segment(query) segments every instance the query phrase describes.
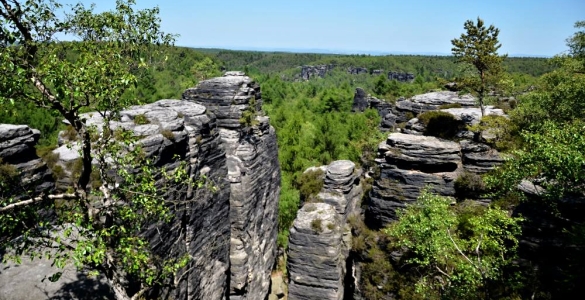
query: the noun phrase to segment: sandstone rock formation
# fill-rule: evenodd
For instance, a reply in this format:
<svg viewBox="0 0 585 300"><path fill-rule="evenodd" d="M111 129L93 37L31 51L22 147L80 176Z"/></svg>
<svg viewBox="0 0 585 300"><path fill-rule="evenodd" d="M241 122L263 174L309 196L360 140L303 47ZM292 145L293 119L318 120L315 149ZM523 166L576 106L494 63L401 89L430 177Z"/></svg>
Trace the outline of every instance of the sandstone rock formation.
<svg viewBox="0 0 585 300"><path fill-rule="evenodd" d="M357 112L362 112L366 109L371 108L378 110L379 115L382 119L380 125L380 130L388 130L392 129L395 125L397 120L397 116L393 112L393 105L383 100L378 99L368 94L361 88L356 88L354 99L352 107L352 111Z"/></svg>
<svg viewBox="0 0 585 300"><path fill-rule="evenodd" d="M372 71L372 75L377 76L384 74L384 70L382 69L376 69Z"/></svg>
<svg viewBox="0 0 585 300"><path fill-rule="evenodd" d="M408 204L414 202L423 188L428 186L433 192L447 196L455 196L454 181L461 170L461 149L458 143L427 136L413 135L398 133L391 133L386 141L379 144L377 163L380 170L380 176L375 181L368 200L368 208L366 212L366 220L368 225L373 228L380 228L392 221L396 220L396 210L404 207Z"/></svg>
<svg viewBox="0 0 585 300"><path fill-rule="evenodd" d="M290 232L287 268L289 275L288 299L292 300L301 299L334 299L339 300L343 299L344 290L345 262L342 254L343 250L342 239L342 228L338 213L331 205L324 203L308 203L299 210Z"/></svg>
<svg viewBox="0 0 585 300"><path fill-rule="evenodd" d="M446 91L441 91L439 92L432 92L415 96L405 100L399 101L395 104L397 109L402 112L410 112L416 115L423 112L439 109L439 105L452 104L460 104L464 107L473 107L476 103L475 98L470 95L460 95L456 92Z"/></svg>
<svg viewBox="0 0 585 300"><path fill-rule="evenodd" d="M478 107L468 107L464 108L457 108L441 109L440 111L446 112L454 116L456 120L460 121L468 125L474 125L479 123L481 119L481 109ZM492 106L484 106L484 112L485 116L492 115L501 116L505 116L505 112L501 109L497 109Z"/></svg>
<svg viewBox="0 0 585 300"><path fill-rule="evenodd" d="M186 90L182 98L204 105L214 114L218 116L218 124L222 142L227 155L228 178L231 188L229 218L231 224L230 263L230 282L229 289L230 299L263 299L268 294L270 286L270 273L275 260L276 249L278 201L280 186L280 171L277 154L278 152L275 132L267 117L256 117L257 124L250 128L240 122L243 112L251 108L257 112L261 109L260 87L242 73L232 72L220 77L201 82L196 88Z"/></svg>
<svg viewBox="0 0 585 300"><path fill-rule="evenodd" d="M0 163L10 165L18 175L19 181L22 185L18 192L26 191L30 191L35 194L51 190L54 186L51 173L44 162L37 156L35 146L40 136L40 132L25 125L0 124ZM5 195L3 196L24 197L28 195Z"/></svg>
<svg viewBox="0 0 585 300"><path fill-rule="evenodd" d="M231 299L263 299L267 297L270 284L270 272L274 263L277 231L277 215L280 179L275 132L266 117L258 116L253 124L240 124L242 111L260 110L261 101L259 88L247 77L240 73L227 72L226 76L201 82L198 87L186 90L182 100L161 100L151 104L131 107L121 112L119 121L109 123L112 132L121 127L139 137L145 154L153 160L156 166L172 170L182 161L187 162L189 175L195 179L204 178L216 187L217 193L205 188L192 190L186 189L174 193L172 210L174 217L170 223L154 224L145 229L144 235L150 239L154 252L162 257L189 254L191 259L188 270L176 289L159 291L151 296L178 299L225 299L228 294ZM13 161L14 153L30 153L31 149L16 144L31 145L38 135L29 129L18 127L0 126L0 149L11 163L22 163L23 154ZM72 141L70 150L64 145L53 152L59 155L58 164L64 165L77 159L76 144ZM72 277L71 281L65 281L59 290L55 286L49 291L41 291L41 296L27 299L44 299L49 295L62 295L63 290L84 284ZM98 113L85 114L86 123L100 128L104 121ZM11 283L4 274L17 274L4 269L0 276L0 286ZM18 278L29 286L36 286L36 278ZM39 268L37 264L13 268Z"/></svg>
<svg viewBox="0 0 585 300"><path fill-rule="evenodd" d="M353 75L364 74L368 74L369 72L368 68L360 67L348 67L347 71L348 73Z"/></svg>
<svg viewBox="0 0 585 300"><path fill-rule="evenodd" d="M410 82L414 81L415 77L415 75L411 73L405 73L390 71L388 74L388 79L391 80L396 80L400 82Z"/></svg>
<svg viewBox="0 0 585 300"><path fill-rule="evenodd" d="M305 66L301 66L301 78L304 80L308 80L311 78L315 77L319 77L324 78L327 72L328 72L334 68L335 68L335 65L331 64L329 65Z"/></svg>
<svg viewBox="0 0 585 300"><path fill-rule="evenodd" d="M360 211L358 205L363 193L362 185L359 180L361 171L355 169L355 164L350 161L335 161L326 167L323 190L316 197L324 203L306 203L298 213L290 231L287 267L289 274L289 299L344 299L345 289L353 283L353 277L351 283L345 282L347 273L351 274L352 263L349 254L351 246L351 233L347 221L348 217L359 215Z"/></svg>

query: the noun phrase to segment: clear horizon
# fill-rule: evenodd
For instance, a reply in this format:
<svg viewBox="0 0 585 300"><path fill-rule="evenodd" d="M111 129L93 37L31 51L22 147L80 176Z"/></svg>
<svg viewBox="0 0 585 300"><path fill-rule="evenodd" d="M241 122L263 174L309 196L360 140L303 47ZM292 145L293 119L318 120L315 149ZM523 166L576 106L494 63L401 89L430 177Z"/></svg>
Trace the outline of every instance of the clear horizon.
<svg viewBox="0 0 585 300"><path fill-rule="evenodd" d="M483 18L487 25L492 24L500 29L499 39L502 45L499 53L517 56L550 57L567 51L565 40L575 32L574 23L585 18L582 13L585 9L585 1L580 0L534 1L523 0L511 1L496 0L490 1L424 1L420 0L399 2L375 0L367 1L326 0L314 1L300 0L289 2L261 0L237 1L221 1L199 0L196 5L192 1L178 0L160 3L153 0L137 0L139 9L159 5L162 27L166 32L180 34L175 45L196 48L215 48L241 50L302 52L353 54L371 54L375 55L396 54L451 55L451 39L457 38L464 32L463 23L469 19ZM97 2L97 10L113 8L115 1L83 1L83 3ZM78 1L65 0L66 4Z"/></svg>

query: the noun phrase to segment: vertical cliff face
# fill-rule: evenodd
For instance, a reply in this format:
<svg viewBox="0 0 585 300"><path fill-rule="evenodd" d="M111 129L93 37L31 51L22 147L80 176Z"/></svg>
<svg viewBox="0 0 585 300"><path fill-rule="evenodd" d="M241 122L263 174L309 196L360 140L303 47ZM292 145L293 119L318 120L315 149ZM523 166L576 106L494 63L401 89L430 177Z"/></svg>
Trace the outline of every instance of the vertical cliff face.
<svg viewBox="0 0 585 300"><path fill-rule="evenodd" d="M153 251L162 257L178 257L188 254L191 258L186 273L175 288L155 291L149 297L168 297L174 299L227 299L264 299L268 295L271 269L274 264L276 249L278 198L280 187L280 175L275 131L269 124L269 118L259 116L246 125L239 122L244 112L255 114L261 107L260 89L250 78L238 73L229 73L225 76L201 82L196 88L185 91L183 100L161 100L151 104L131 107L121 112L119 120L109 124L114 132L118 127L131 131L140 139L144 153L158 166L172 172L182 162L186 162L191 179L206 180L216 191L206 188L182 188L166 196L174 217L170 223L149 224L143 234L150 239ZM34 154L34 146L39 133L25 126L0 125L0 156L23 172L38 164L38 168L32 171L30 178L51 177L47 168ZM43 260L36 260L26 265L12 266L0 273L0 287L19 285L21 290L37 285L40 278L27 277L25 272L15 273L10 270L40 270L45 271L50 262ZM9 296L10 299L46 299L47 295L58 297L73 286L84 291L86 282L79 277L45 285L38 295ZM76 141L69 141L70 148L65 144L55 150L57 164L66 168L79 158ZM97 112L84 115L88 125L101 125L104 121ZM71 181L71 173L66 170L59 181L65 184ZM43 188L52 188L53 180L47 180ZM20 274L10 278L4 274Z"/></svg>
<svg viewBox="0 0 585 300"><path fill-rule="evenodd" d="M244 113L257 112L261 107L261 97L259 88L249 77L237 72L228 72L225 76L201 82L196 88L185 91L183 98L205 106L218 117L218 125L223 146L226 152L228 172L228 179L230 186L230 202L229 221L231 225L229 299L263 299L269 291L270 273L274 263L276 252L278 200L280 185L280 171L278 161L276 135L274 129L269 125L268 118L259 116L248 123L240 122Z"/></svg>
<svg viewBox="0 0 585 300"><path fill-rule="evenodd" d="M343 299L347 288L353 284L348 282L347 272L351 273L352 263L349 254L351 246L351 232L346 220L351 216L360 214L358 205L363 195L363 190L360 181L361 170L356 170L353 162L344 160L333 162L325 168L324 186L317 197L323 203L306 203L299 212L290 231L287 267L289 274L289 299Z"/></svg>

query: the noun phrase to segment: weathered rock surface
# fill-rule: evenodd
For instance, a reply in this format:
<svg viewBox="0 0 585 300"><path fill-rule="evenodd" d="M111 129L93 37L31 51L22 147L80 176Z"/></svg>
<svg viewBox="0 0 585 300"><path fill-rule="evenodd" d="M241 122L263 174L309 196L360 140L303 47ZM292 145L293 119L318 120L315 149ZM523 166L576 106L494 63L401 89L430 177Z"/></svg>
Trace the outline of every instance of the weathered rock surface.
<svg viewBox="0 0 585 300"><path fill-rule="evenodd" d="M396 210L404 207L408 204L414 202L424 187L429 187L433 192L447 196L455 196L454 181L462 170L461 157L461 149L459 143L440 139L434 137L396 133L392 133L385 142L381 143L378 148L378 157L376 161L380 170L380 176L375 181L369 196L366 214L366 223L373 228L380 228L392 221L396 220Z"/></svg>
<svg viewBox="0 0 585 300"><path fill-rule="evenodd" d="M0 162L12 166L15 170L19 179L18 181L22 184L20 191L30 191L34 195L51 190L55 186L50 171L42 160L36 154L35 146L40 136L40 132L25 125L0 124ZM28 195L3 195L6 196L25 197Z"/></svg>
<svg viewBox="0 0 585 300"><path fill-rule="evenodd" d="M460 104L464 107L473 107L476 103L475 98L470 95L460 95L456 92L446 91L442 91L438 92L434 92L418 95L408 99L396 102L396 108L402 112L410 112L415 115L427 111L439 109L439 106L447 104Z"/></svg>
<svg viewBox="0 0 585 300"><path fill-rule="evenodd" d="M469 107L465 108L457 108L441 109L440 111L449 113L454 116L456 120L464 122L467 125L474 125L479 123L481 119L481 109L473 107ZM485 116L492 115L505 116L504 110L494 108L493 106L485 106Z"/></svg>
<svg viewBox="0 0 585 300"><path fill-rule="evenodd" d="M396 80L400 82L410 82L414 81L415 77L415 75L411 73L406 73L390 71L388 74L388 79L391 80Z"/></svg>
<svg viewBox="0 0 585 300"><path fill-rule="evenodd" d="M301 78L304 80L308 80L314 77L317 77L324 78L327 73L331 70L335 68L335 65L331 64L329 65L305 66L301 66Z"/></svg>
<svg viewBox="0 0 585 300"><path fill-rule="evenodd" d="M287 269L289 273L289 288L288 299L293 300L300 299L304 300L313 299L331 299L342 300L344 293L345 261L342 240L343 232L340 217L334 207L325 203L307 203L300 209L290 231Z"/></svg>
<svg viewBox="0 0 585 300"><path fill-rule="evenodd" d="M398 117L393 113L393 105L383 100L378 99L368 94L361 88L356 88L354 99L352 107L352 111L357 112L362 112L367 109L370 108L376 109L382 119L380 125L380 129L385 130L389 130L395 126Z"/></svg>
<svg viewBox="0 0 585 300"><path fill-rule="evenodd" d="M368 74L369 72L368 68L360 67L348 67L347 71L348 73L353 75L364 74Z"/></svg>
<svg viewBox="0 0 585 300"><path fill-rule="evenodd" d="M257 125L249 128L240 123L241 112L249 109L251 105L255 105L254 110L260 110L261 101L259 88L250 78L239 73L226 73L225 76L201 82L197 87L186 91L183 96L185 99L204 105L223 118L218 121L222 143L227 155L228 177L231 192L229 218L231 224L230 263L230 278L229 291L230 299L264 299L268 294L270 286L270 273L274 264L276 251L278 200L280 188L280 170L278 160L276 134L267 117L256 117Z"/></svg>
<svg viewBox="0 0 585 300"><path fill-rule="evenodd" d="M348 286L346 275L353 266L349 253L351 246L351 232L346 220L351 216L357 216L361 214L359 203L363 195L363 189L360 182L361 170L356 169L355 164L347 159L333 162L325 168L324 185L317 198L324 203L306 203L299 212L290 231L288 256L289 284L289 299L342 299ZM316 227L317 223L321 223L322 228Z"/></svg>
<svg viewBox="0 0 585 300"><path fill-rule="evenodd" d="M473 142L468 140L463 140L460 142L462 154L462 162L465 169L466 170L473 173L479 174L487 172L499 165L504 164L504 159L497 150L491 148L485 144Z"/></svg>
<svg viewBox="0 0 585 300"><path fill-rule="evenodd" d="M176 289L160 291L147 297L166 297L174 299L225 299L227 295L234 299L263 299L267 297L270 284L270 272L274 263L277 231L278 196L280 187L280 172L277 159L276 135L267 118L258 116L253 126L244 126L239 122L242 112L254 105L259 109L261 102L259 88L247 77L240 73L227 72L226 76L202 82L198 87L185 91L183 100L161 100L151 104L131 107L121 112L119 121L109 123L110 128L128 130L138 137L145 153L156 165L171 171L183 161L187 162L189 175L194 179L204 178L218 190L214 193L209 189L183 189L167 196L173 201L172 210L174 217L170 223L153 224L145 229L144 235L150 239L154 252L162 257L177 257L188 254L191 258L188 270ZM10 161L17 158L20 164L22 158L13 153L29 153L30 149L13 145L18 138L27 146L36 135L23 128L6 126L7 130L0 130L0 150L5 152ZM27 265L11 266L0 273L0 286L10 285L16 278L6 279L8 273L29 286L38 286L37 277L22 278L38 269L43 260ZM67 289L100 286L100 282L88 282L83 274L63 282L62 286L47 287L43 297L9 299L44 299L49 295L66 295ZM64 165L79 158L73 141L71 150L65 145L54 151L60 156L58 163ZM87 124L96 126L100 131L104 120L98 113L85 114ZM103 295L93 294L92 299Z"/></svg>
<svg viewBox="0 0 585 300"><path fill-rule="evenodd" d="M390 164L395 165L399 168L404 169L425 171L429 173L446 172L451 172L456 170L460 162L460 147L458 143L428 136L410 135L399 133L394 133L389 135L388 140L379 146L379 151L386 151L384 155L385 160Z"/></svg>

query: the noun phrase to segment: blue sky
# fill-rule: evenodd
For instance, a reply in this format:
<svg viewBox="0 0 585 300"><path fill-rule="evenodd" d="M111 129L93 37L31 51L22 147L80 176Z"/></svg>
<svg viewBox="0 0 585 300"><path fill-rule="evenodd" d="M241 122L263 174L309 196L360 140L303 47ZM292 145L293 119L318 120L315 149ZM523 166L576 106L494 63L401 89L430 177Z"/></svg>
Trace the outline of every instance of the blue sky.
<svg viewBox="0 0 585 300"><path fill-rule="evenodd" d="M165 1L137 0L139 7L160 6L162 26L168 32L181 34L176 44L180 46L239 49L291 50L316 49L347 53L417 53L450 54L452 39L461 36L465 20L481 17L488 24L493 24L500 29L501 53L516 55L552 56L566 50L565 39L575 32L573 26L576 21L585 19L585 0L492 0L488 1L470 0L465 1L379 0L346 1L342 0L249 0L243 1L221 0L169 0ZM100 0L90 1L82 0L87 3L96 2L99 9L111 7L115 0Z"/></svg>

